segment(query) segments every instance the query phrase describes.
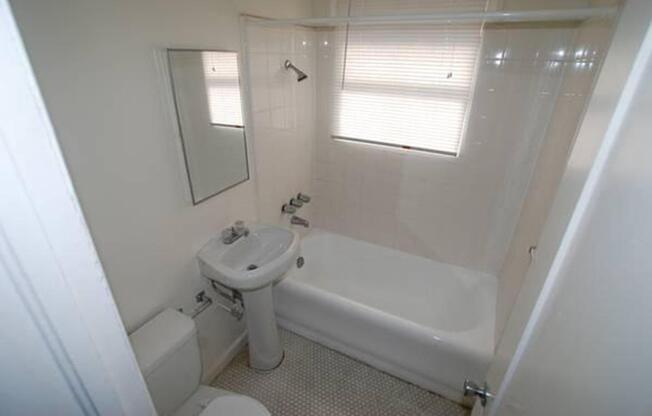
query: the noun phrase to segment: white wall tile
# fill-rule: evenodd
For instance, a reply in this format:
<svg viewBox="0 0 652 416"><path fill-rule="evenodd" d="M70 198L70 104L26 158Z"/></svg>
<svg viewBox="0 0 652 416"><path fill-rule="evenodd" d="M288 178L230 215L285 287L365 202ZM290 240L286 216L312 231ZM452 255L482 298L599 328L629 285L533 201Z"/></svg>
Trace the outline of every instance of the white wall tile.
<svg viewBox="0 0 652 416"><path fill-rule="evenodd" d="M578 27L574 36L574 42L567 46L570 53L563 67L563 77L559 93L555 99L553 112L529 187L506 257L501 267L498 291L496 318L496 340L499 340L530 263L529 246L536 246L566 163L566 159L574 140L578 123L581 118L599 68L600 61L606 52L612 32L611 23L603 21L589 21ZM559 47L559 40L553 40L552 47ZM578 63L592 63L593 65L575 65ZM581 51L577 56L575 51Z"/></svg>
<svg viewBox="0 0 652 416"><path fill-rule="evenodd" d="M309 30L297 28L267 28L256 28L258 42L266 42L267 48L264 54L267 64L267 72L263 76L251 77L250 82L253 97L268 94L270 103L266 111L256 112L255 117L263 116L269 123L265 125L255 122L256 127L253 136L258 176L258 201L260 220L269 223L289 224L289 216L281 213L281 206L299 192L312 194L314 126L314 84L315 76L314 33ZM308 74L309 78L298 84L295 74L282 68L285 59L289 59ZM304 206L297 214L312 221L312 203ZM249 59L258 59L255 53L250 53Z"/></svg>
<svg viewBox="0 0 652 416"><path fill-rule="evenodd" d="M343 199L320 209L319 226L332 225L336 218L347 226L338 223L336 228L347 235L367 237L377 243L481 271L497 274L504 258L515 226L562 78L563 65L550 65L546 60L560 49L571 51L575 27L563 25L546 26L535 24L513 27L488 25L485 31L483 48L470 119L460 156L456 158L410 153L365 145L336 142L329 135L331 77L328 70L332 65L327 47L318 44L317 123L315 181L341 186L340 192L329 191L328 196ZM320 32L319 41L328 39L328 32ZM357 208L355 198L360 199L362 210ZM387 220L388 213L394 213L394 221ZM329 209L338 211L329 214Z"/></svg>

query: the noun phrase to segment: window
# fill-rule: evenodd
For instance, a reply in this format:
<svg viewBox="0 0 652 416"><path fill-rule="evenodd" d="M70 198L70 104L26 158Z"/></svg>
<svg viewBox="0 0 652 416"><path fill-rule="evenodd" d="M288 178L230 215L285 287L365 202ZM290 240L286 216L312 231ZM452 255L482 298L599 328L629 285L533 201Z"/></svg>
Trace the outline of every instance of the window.
<svg viewBox="0 0 652 416"><path fill-rule="evenodd" d="M452 155L458 155L472 95L476 59L481 43L481 24L436 25L432 24L412 25L397 25L351 26L339 42L334 112L333 137L340 139Z"/></svg>
<svg viewBox="0 0 652 416"><path fill-rule="evenodd" d="M232 52L203 51L202 54L204 73L211 124L238 127L243 127L241 101L239 83L237 54Z"/></svg>

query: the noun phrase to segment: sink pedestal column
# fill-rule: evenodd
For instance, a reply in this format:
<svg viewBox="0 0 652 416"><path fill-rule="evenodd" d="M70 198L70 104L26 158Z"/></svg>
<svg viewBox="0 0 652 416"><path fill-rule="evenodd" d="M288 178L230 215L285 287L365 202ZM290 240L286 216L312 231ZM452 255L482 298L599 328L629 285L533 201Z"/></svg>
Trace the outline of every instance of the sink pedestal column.
<svg viewBox="0 0 652 416"><path fill-rule="evenodd" d="M255 369L262 370L271 370L277 367L281 362L283 358L283 351L279 337L273 305L272 290L272 284L253 291L242 291L248 333L249 355L250 366Z"/></svg>

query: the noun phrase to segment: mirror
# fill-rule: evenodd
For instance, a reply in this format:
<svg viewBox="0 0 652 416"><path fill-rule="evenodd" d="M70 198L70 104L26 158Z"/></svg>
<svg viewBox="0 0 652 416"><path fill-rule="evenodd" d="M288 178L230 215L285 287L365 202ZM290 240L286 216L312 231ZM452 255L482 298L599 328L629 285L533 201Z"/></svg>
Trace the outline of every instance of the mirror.
<svg viewBox="0 0 652 416"><path fill-rule="evenodd" d="M223 51L168 49L167 52L173 93L186 166L192 195L193 203L196 204L249 179L247 154L239 80L238 57L237 52Z"/></svg>

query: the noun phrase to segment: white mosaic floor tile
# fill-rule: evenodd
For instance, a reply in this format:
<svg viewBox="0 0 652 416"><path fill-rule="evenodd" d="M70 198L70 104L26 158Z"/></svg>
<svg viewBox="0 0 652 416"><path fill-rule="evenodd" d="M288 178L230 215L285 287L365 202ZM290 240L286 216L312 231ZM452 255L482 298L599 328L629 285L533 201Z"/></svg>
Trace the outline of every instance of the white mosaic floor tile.
<svg viewBox="0 0 652 416"><path fill-rule="evenodd" d="M288 331L282 330L281 335L285 351L285 359L279 368L267 373L259 373L249 368L247 351L241 352L213 382L213 386L250 396L262 402L274 416L374 416L378 415L397 416L427 415L432 416L468 416L468 410L451 401L375 369L369 366Z"/></svg>

